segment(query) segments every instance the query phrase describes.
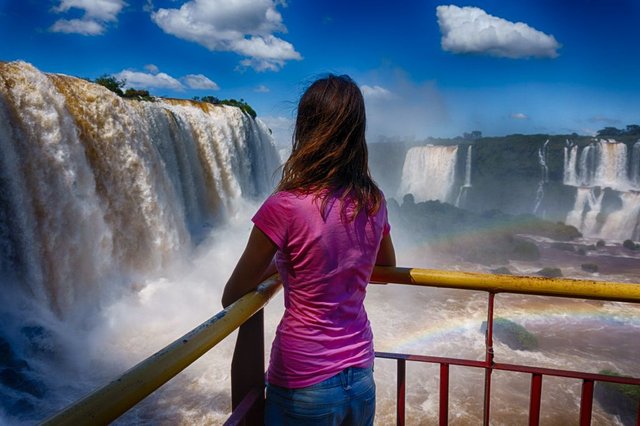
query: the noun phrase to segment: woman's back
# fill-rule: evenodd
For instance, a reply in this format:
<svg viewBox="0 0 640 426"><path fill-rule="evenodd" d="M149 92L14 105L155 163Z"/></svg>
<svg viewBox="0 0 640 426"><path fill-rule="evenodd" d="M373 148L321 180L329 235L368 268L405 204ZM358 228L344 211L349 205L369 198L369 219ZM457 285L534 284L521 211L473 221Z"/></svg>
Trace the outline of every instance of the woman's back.
<svg viewBox="0 0 640 426"><path fill-rule="evenodd" d="M276 265L284 284L286 311L278 328L272 351L268 378L270 383L289 388L298 388L314 384L334 375L347 366L370 367L373 362L372 334L363 304L367 284L373 268L382 237L389 232L386 209L383 205L372 217L362 208L353 219L354 205L349 196L341 201L335 193L327 195L324 204L312 194L305 195L286 191L276 193L265 202L254 218L254 222L278 247ZM320 204L325 206L322 214Z"/></svg>

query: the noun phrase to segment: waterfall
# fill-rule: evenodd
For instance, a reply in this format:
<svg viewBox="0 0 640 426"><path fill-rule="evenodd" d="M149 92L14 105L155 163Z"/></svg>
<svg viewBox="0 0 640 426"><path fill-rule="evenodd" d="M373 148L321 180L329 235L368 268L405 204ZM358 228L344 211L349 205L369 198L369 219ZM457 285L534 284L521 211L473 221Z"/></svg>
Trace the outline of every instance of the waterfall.
<svg viewBox="0 0 640 426"><path fill-rule="evenodd" d="M633 145L632 152L631 160L630 179L631 184L637 189L640 189L640 140Z"/></svg>
<svg viewBox="0 0 640 426"><path fill-rule="evenodd" d="M597 232L598 223L597 219L602 207L602 202L605 192L597 188L589 188L579 187L577 191L573 210L569 212L565 222L570 225L572 225L581 230L582 233L588 236L595 236Z"/></svg>
<svg viewBox="0 0 640 426"><path fill-rule="evenodd" d="M460 205L464 203L469 189L472 185L471 184L472 150L472 145L468 145L467 149L465 165L465 176L463 185L460 188L455 204L456 207L460 207Z"/></svg>
<svg viewBox="0 0 640 426"><path fill-rule="evenodd" d="M548 167L546 162L547 154L547 147L549 142L548 138L543 145L538 149L538 158L541 169L541 178L538 185L534 205L533 214L537 213L541 203L544 196L544 185L549 181L548 174ZM575 163L573 167L575 168Z"/></svg>
<svg viewBox="0 0 640 426"><path fill-rule="evenodd" d="M453 186L455 174L457 146L438 146L430 145L410 148L406 155L402 171L402 179L399 193L400 197L409 193L413 194L415 201L420 202L430 200L439 200L444 202L448 200Z"/></svg>
<svg viewBox="0 0 640 426"><path fill-rule="evenodd" d="M622 203L622 208L608 215L606 222L603 226L600 234L604 237L620 240L630 239L635 240L640 240L640 193L634 192L626 192L621 195Z"/></svg>
<svg viewBox="0 0 640 426"><path fill-rule="evenodd" d="M627 178L627 146L623 143L608 140L606 141L599 141L595 146L597 159L597 164L592 185L596 186L607 187L622 190L626 190L629 186Z"/></svg>
<svg viewBox="0 0 640 426"><path fill-rule="evenodd" d="M44 74L24 62L0 63L0 191L0 265L1 279L12 282L62 317L77 305L94 305L99 302L101 291L119 281L127 282L138 275L157 272L178 258L206 228L233 214L242 198L255 197L271 189L271 175L279 160L266 125L249 117L237 108L185 101L158 99L153 102L128 101L93 83L67 76Z"/></svg>
<svg viewBox="0 0 640 426"><path fill-rule="evenodd" d="M567 185L578 186L577 180L578 181L576 173L576 160L578 156L578 145L573 144L567 139L564 149L564 164L563 183Z"/></svg>

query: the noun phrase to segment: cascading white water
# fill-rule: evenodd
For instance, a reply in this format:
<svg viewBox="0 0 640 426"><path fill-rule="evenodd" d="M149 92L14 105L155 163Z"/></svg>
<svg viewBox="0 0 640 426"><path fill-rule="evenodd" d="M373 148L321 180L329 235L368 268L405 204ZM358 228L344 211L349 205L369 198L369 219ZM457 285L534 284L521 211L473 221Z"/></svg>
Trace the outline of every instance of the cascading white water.
<svg viewBox="0 0 640 426"><path fill-rule="evenodd" d="M601 210L604 191L597 188L587 188L581 187L577 189L576 199L573 210L569 212L565 222L570 225L572 225L581 230L585 235L592 236L597 235L598 228L597 217Z"/></svg>
<svg viewBox="0 0 640 426"><path fill-rule="evenodd" d="M471 183L472 161L472 145L468 145L467 149L465 165L465 173L464 182L459 191L455 204L456 207L460 207L465 201L468 191L472 187Z"/></svg>
<svg viewBox="0 0 640 426"><path fill-rule="evenodd" d="M416 202L431 200L447 201L450 197L455 177L456 161L458 146L445 146L428 145L408 149L402 171L402 178L399 193L400 197L406 194L413 194Z"/></svg>
<svg viewBox="0 0 640 426"><path fill-rule="evenodd" d="M605 235L610 238L620 240L630 239L635 240L640 240L640 193L634 192L626 192L621 194L622 204L622 208L608 215L607 219L601 230L601 235Z"/></svg>
<svg viewBox="0 0 640 426"><path fill-rule="evenodd" d="M547 156L547 147L549 143L549 139L547 139L543 145L539 148L538 153L538 158L541 169L541 176L536 192L536 197L535 199L533 213L537 213L541 203L544 196L544 185L549 181L548 173L548 169L546 160Z"/></svg>
<svg viewBox="0 0 640 426"><path fill-rule="evenodd" d="M121 299L137 301L149 296L148 283L171 266L191 257L196 244L247 205L247 201L264 195L272 188L273 172L280 162L267 126L233 107L159 98L150 103L122 99L101 86L73 77L45 74L24 62L0 63L0 281L6 291L0 292L0 345L8 341L11 355L28 359L30 365L18 364L16 374L28 385L25 392L0 381L0 423L4 418L4 411L40 415L67 398L65 392L87 392L85 379L97 368L87 359L76 359L77 345L85 352L91 353L96 322L112 323L117 319L106 314L105 308ZM95 342L96 353L87 358L104 360L104 351L114 354L119 350L107 350L105 341ZM40 399L42 386L54 389L45 400ZM56 377L57 371L65 370L65 377Z"/></svg>
<svg viewBox="0 0 640 426"><path fill-rule="evenodd" d="M573 210L568 213L566 222L579 228L582 233L589 236L611 239L621 239L634 238L636 228L640 222L640 216L633 203L635 196L627 191L637 189L637 177L640 159L640 146L637 142L632 149L630 169L628 165L628 152L626 144L610 140L599 140L584 147L579 151L577 145L566 145L564 153L564 181L565 185L578 186ZM606 216L600 224L596 220L601 210L604 188L611 188L620 197L622 205L621 209Z"/></svg>
<svg viewBox="0 0 640 426"><path fill-rule="evenodd" d="M630 180L632 184L635 188L640 190L640 140L633 145L632 152L631 163Z"/></svg>
<svg viewBox="0 0 640 426"><path fill-rule="evenodd" d="M266 128L248 117L237 108L173 100L157 100L153 102L125 101L102 87L76 78L43 74L26 63L0 64L1 127L3 167L11 211L21 214L12 219L19 244L14 244L13 251L22 249L19 259L29 259L19 268L26 271L24 283L32 293L64 315L76 301L95 298L95 287L113 274L128 276L156 271L165 266L187 246L191 237L198 229L232 213L239 199L265 193L278 157Z"/></svg>
<svg viewBox="0 0 640 426"><path fill-rule="evenodd" d="M564 149L564 164L563 183L567 185L578 186L578 181L576 169L576 160L578 156L578 146L574 144L567 140Z"/></svg>

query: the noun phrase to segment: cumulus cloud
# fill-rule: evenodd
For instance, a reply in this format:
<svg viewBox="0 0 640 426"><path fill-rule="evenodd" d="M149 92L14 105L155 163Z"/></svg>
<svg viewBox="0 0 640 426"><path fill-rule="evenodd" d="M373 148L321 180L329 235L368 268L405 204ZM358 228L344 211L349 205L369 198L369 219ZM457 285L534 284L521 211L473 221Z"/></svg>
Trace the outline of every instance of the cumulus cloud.
<svg viewBox="0 0 640 426"><path fill-rule="evenodd" d="M186 89L197 89L218 90L221 88L216 83L204 75L200 74L189 74L179 78L175 78L159 70L157 66L153 64L148 64L144 67L147 72L136 71L130 69L124 70L114 75L117 79L126 81L125 88L147 89L156 88L182 91Z"/></svg>
<svg viewBox="0 0 640 426"><path fill-rule="evenodd" d="M201 74L190 74L180 79L186 86L192 89L203 89L220 90L219 86L213 81Z"/></svg>
<svg viewBox="0 0 640 426"><path fill-rule="evenodd" d="M175 90L184 90L184 86L181 82L167 74L162 72L155 74L148 73L130 70L124 70L114 75L117 79L126 81L125 87L129 88L133 87L138 89L142 88L146 89L153 88L161 88Z"/></svg>
<svg viewBox="0 0 640 426"><path fill-rule="evenodd" d="M254 90L255 92L260 93L266 93L270 92L270 88L265 85L258 85Z"/></svg>
<svg viewBox="0 0 640 426"><path fill-rule="evenodd" d="M388 99L392 97L392 93L385 88L378 85L371 86L363 85L359 88L361 88L362 93L365 98L376 99L374 98L381 99Z"/></svg>
<svg viewBox="0 0 640 426"><path fill-rule="evenodd" d="M271 70L276 71L282 68L287 61L303 59L292 44L274 35L274 33L286 32L286 28L282 22L282 17L275 7L280 3L272 0L239 0L232 2L224 0L192 0L185 3L178 9L169 9L161 8L151 14L152 19L163 31L176 37L197 43L212 51L225 51L234 52L245 57L241 62L242 66L251 67L259 71Z"/></svg>
<svg viewBox="0 0 640 426"><path fill-rule="evenodd" d="M51 10L55 13L66 13L73 9L78 9L83 12L83 16L79 19L60 19L53 24L50 30L54 32L71 33L75 33L83 35L99 35L104 33L107 24L112 23L117 21L117 16L126 4L123 0L60 0L58 5Z"/></svg>
<svg viewBox="0 0 640 426"><path fill-rule="evenodd" d="M521 112L516 112L518 113L512 113L511 116L512 119L521 120L525 120L529 118L528 115L525 114Z"/></svg>
<svg viewBox="0 0 640 426"><path fill-rule="evenodd" d="M494 56L511 58L542 57L554 58L558 56L557 50L561 47L552 34L548 35L521 22L511 22L504 19L487 14L484 10L476 7L460 7L452 5L436 7L436 12L442 36L441 43L443 50L455 53L465 53L486 54Z"/></svg>

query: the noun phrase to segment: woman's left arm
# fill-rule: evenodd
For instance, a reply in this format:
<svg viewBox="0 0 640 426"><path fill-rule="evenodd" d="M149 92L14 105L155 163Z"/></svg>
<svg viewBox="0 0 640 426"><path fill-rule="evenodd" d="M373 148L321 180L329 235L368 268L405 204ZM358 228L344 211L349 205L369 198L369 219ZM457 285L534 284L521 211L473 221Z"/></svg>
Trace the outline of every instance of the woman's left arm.
<svg viewBox="0 0 640 426"><path fill-rule="evenodd" d="M265 279L276 272L273 259L278 247L266 235L266 234L254 225L251 232L247 245L236 266L231 276L225 286L222 298L222 305L226 307L254 289Z"/></svg>

